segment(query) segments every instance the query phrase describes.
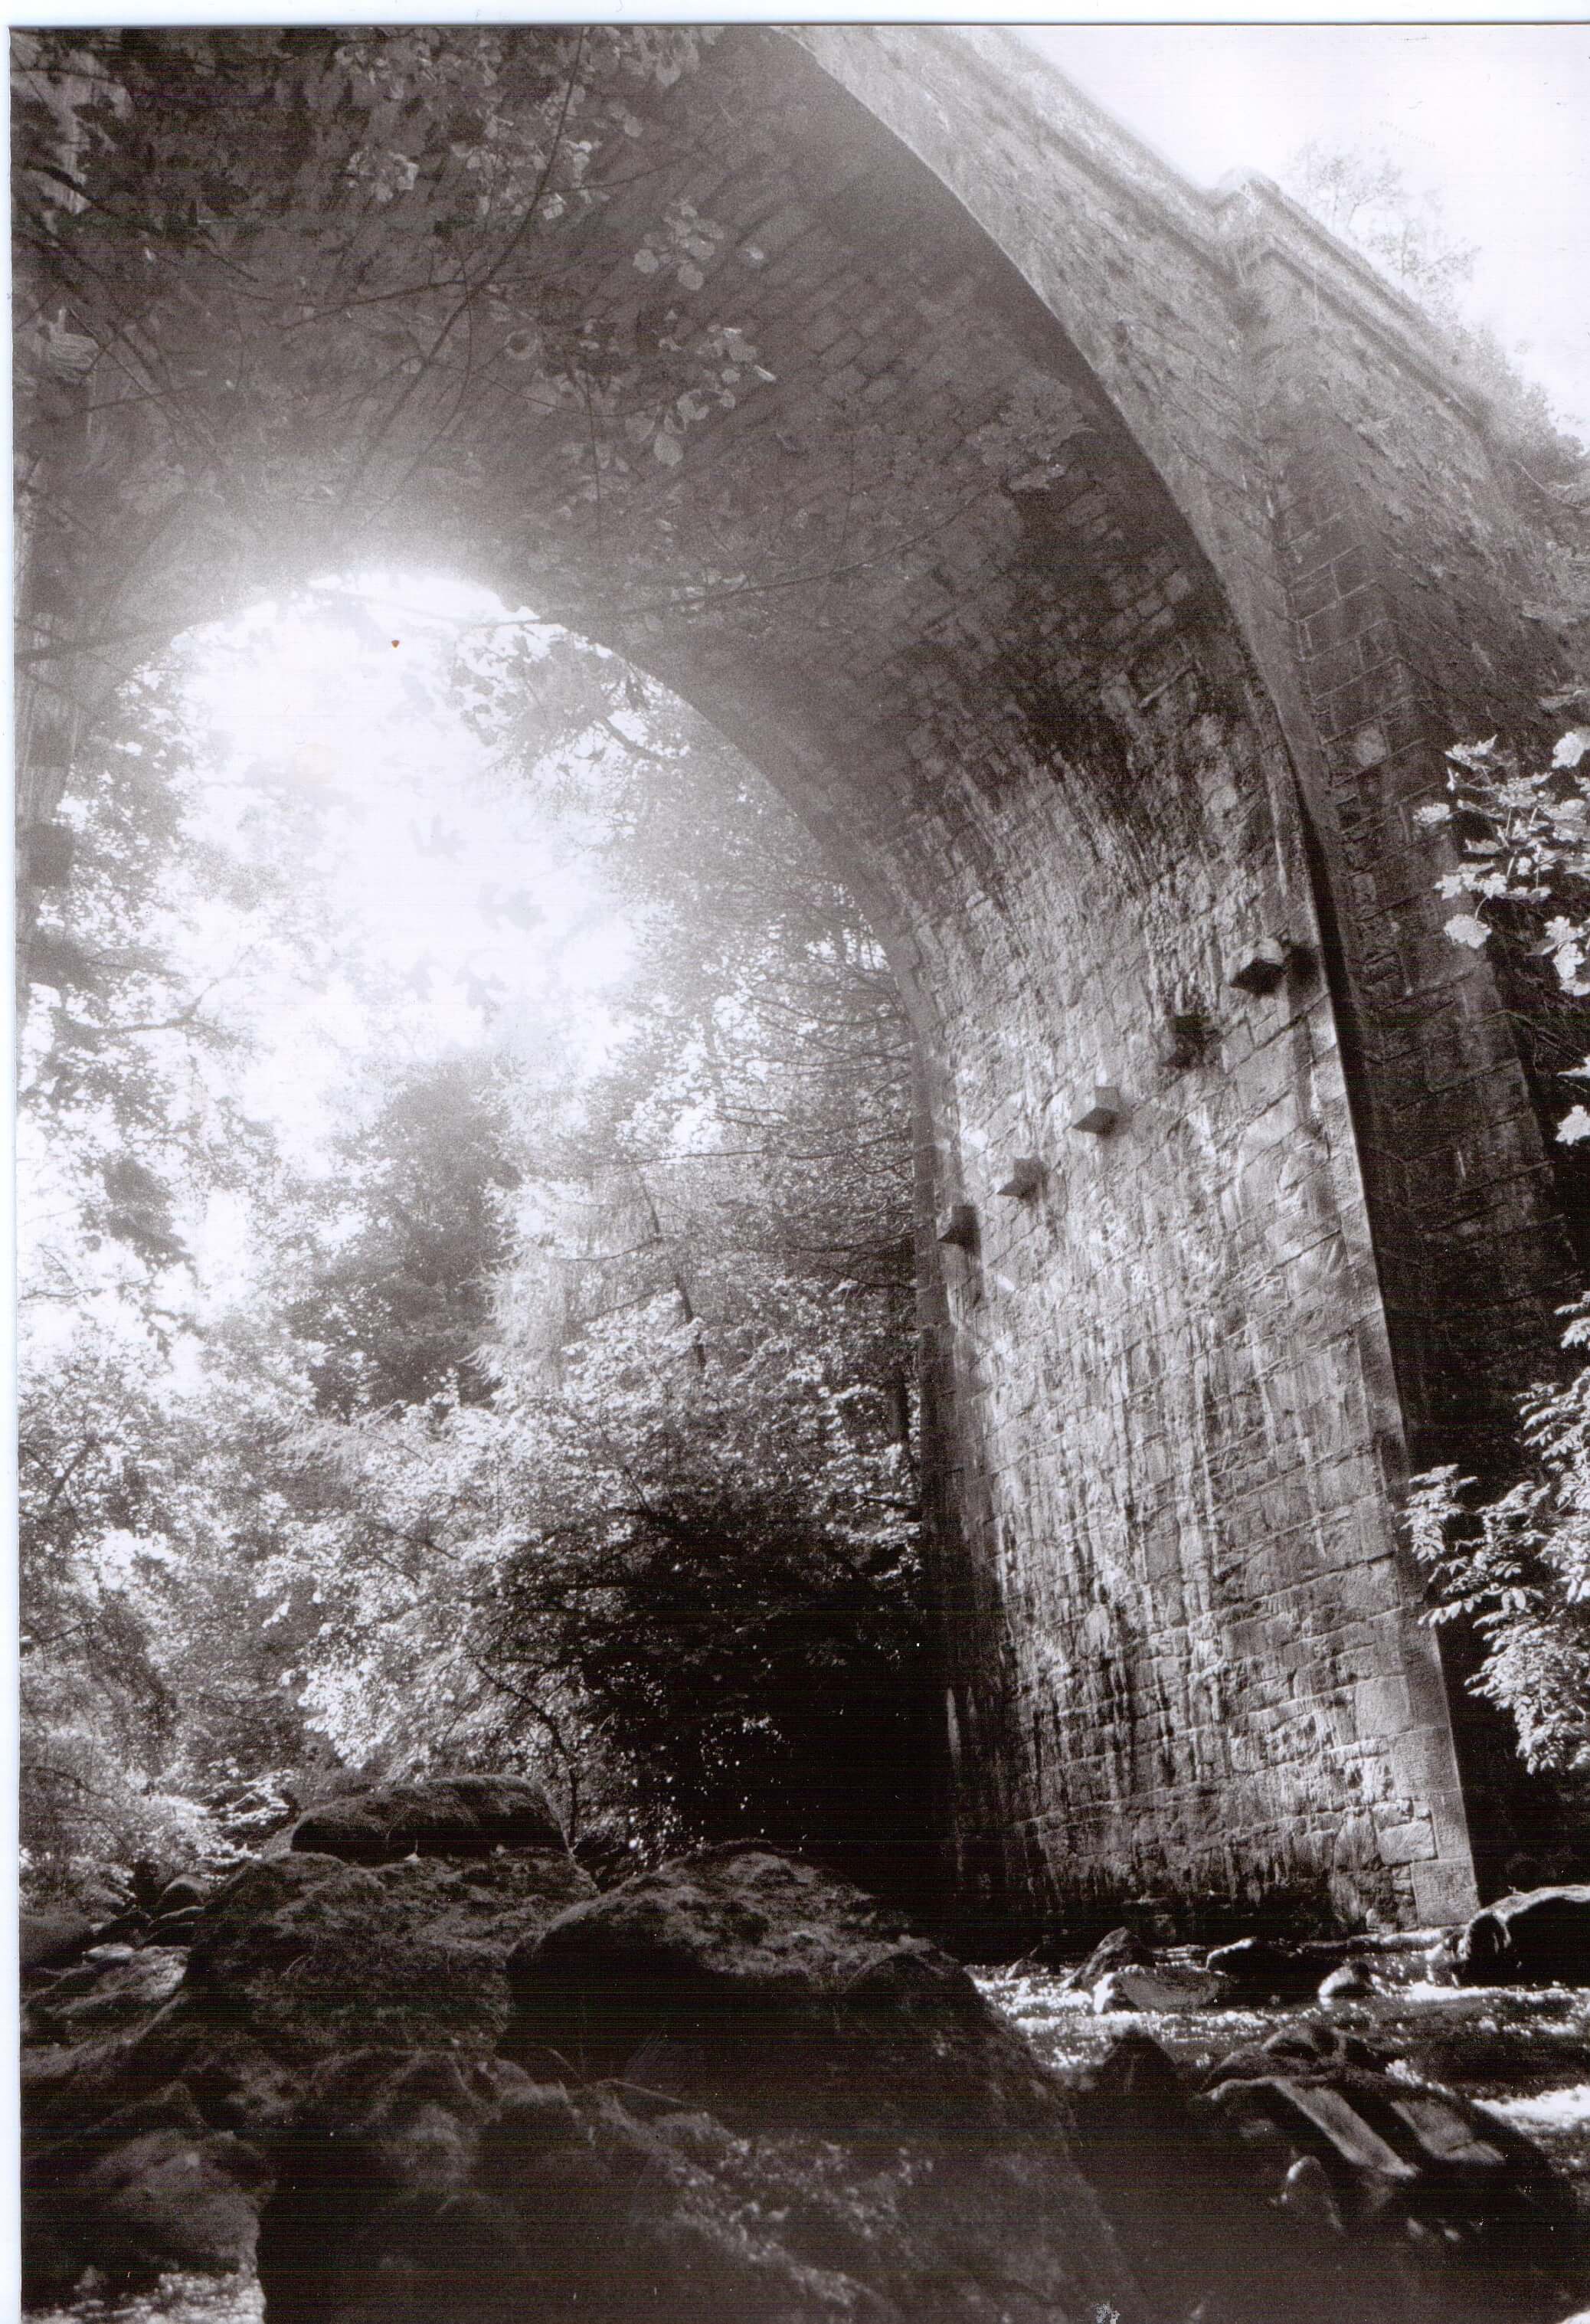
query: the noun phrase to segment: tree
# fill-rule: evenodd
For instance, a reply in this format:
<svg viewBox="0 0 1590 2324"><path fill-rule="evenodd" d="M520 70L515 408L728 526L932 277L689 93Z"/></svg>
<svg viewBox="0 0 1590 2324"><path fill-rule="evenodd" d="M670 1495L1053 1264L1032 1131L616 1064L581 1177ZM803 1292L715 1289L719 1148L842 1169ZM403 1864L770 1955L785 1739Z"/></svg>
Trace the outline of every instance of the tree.
<svg viewBox="0 0 1590 2324"><path fill-rule="evenodd" d="M283 1400L177 1388L156 1346L135 1327L88 1316L53 1351L31 1350L19 1408L20 1774L24 1876L31 1888L92 1887L97 1869L145 1853L191 1853L218 1839L200 1805L217 1776L245 1760L256 1775L311 1756L295 1702L280 1686L281 1646L261 1618L254 1569L281 1511L269 1487L268 1461L282 1433Z"/></svg>
<svg viewBox="0 0 1590 2324"><path fill-rule="evenodd" d="M319 1235L299 1269L307 1278L283 1311L290 1328L315 1350L308 1371L320 1409L342 1418L392 1404L417 1405L455 1393L465 1403L482 1401L491 1391L481 1352L491 1318L491 1278L507 1258L510 1234L501 1198L519 1184L520 1170L512 1155L497 1069L487 1056L441 1057L410 1071L367 1121L336 1139L339 1181L317 1202Z"/></svg>
<svg viewBox="0 0 1590 2324"><path fill-rule="evenodd" d="M420 1075L349 1145L360 1175L344 1211L363 1223L299 1255L293 1322L309 1351L320 1416L286 1439L273 1473L291 1512L261 1577L300 1636L292 1674L308 1714L348 1757L414 1766L462 1756L531 1759L551 1774L574 1830L595 1817L653 1840L749 1828L885 1851L920 1832L928 1628L918 1553L910 1356L908 1045L897 1000L873 941L794 821L706 739L646 708L644 735L609 733L598 756L584 749L592 706L569 690L565 755L543 773L639 927L625 1045L599 1070L495 1068L505 1107L479 1133L456 1068ZM415 1289L491 1281L492 1321L479 1346L480 1305L414 1309Z"/></svg>
<svg viewBox="0 0 1590 2324"><path fill-rule="evenodd" d="M1521 1405L1521 1474L1499 1489L1444 1465L1415 1480L1407 1512L1408 1537L1429 1575L1435 1624L1467 1623L1480 1649L1469 1686L1511 1717L1525 1764L1533 1771L1590 1775L1590 1370L1582 1362L1567 1379L1539 1386ZM1462 907L1446 920L1448 938L1469 950L1492 949L1533 966L1563 1003L1543 1037L1553 1050L1538 1077L1558 1094L1555 1138L1576 1154L1590 1140L1590 1114L1574 1087L1590 1078L1590 1056L1567 1062L1585 1042L1590 966L1590 724L1568 729L1543 768L1491 739L1449 752L1448 798L1419 810L1425 827L1453 841L1454 863L1438 881L1438 892ZM1590 1300L1570 1305L1563 1345L1573 1356L1590 1344ZM1554 706L1590 708L1590 691L1575 690Z"/></svg>
<svg viewBox="0 0 1590 2324"><path fill-rule="evenodd" d="M271 1135L238 1102L239 1069L250 1048L250 1025L240 998L268 961L295 955L300 944L305 880L282 819L229 843L202 825L202 746L183 710L180 666L140 676L122 689L100 745L73 769L57 825L60 858L21 967L35 1002L22 1041L20 1093L24 1148L42 1224L24 1296L82 1297L89 1256L149 1299L188 1256L184 1219L213 1190L256 1183L271 1164ZM224 916L229 928L224 947L202 946L192 931Z"/></svg>
<svg viewBox="0 0 1590 2324"><path fill-rule="evenodd" d="M1282 173L1282 184L1306 209L1341 238L1356 245L1402 288L1444 319L1456 320L1457 287L1471 279L1479 247L1458 243L1447 224L1440 198L1432 189L1416 194L1402 168L1383 151L1331 149L1311 140L1300 148Z"/></svg>
<svg viewBox="0 0 1590 2324"><path fill-rule="evenodd" d="M1372 149L1330 149L1312 141L1300 148L1282 173L1282 184L1310 213L1363 254L1439 323L1470 389L1484 402L1493 438L1528 499L1528 519L1537 530L1539 561L1549 567L1562 604L1580 621L1590 617L1590 558L1583 515L1590 502L1590 471L1585 447L1559 425L1543 389L1529 379L1490 327L1465 319L1460 293L1472 276L1479 247L1460 243L1447 223L1440 197L1432 188L1418 193L1389 154Z"/></svg>

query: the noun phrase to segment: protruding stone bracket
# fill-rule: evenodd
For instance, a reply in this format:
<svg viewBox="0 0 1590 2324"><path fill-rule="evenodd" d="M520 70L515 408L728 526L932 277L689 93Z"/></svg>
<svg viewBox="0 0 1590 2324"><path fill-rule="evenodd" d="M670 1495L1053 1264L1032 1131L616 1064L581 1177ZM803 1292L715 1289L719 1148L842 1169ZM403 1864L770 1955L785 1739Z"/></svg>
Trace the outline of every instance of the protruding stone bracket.
<svg viewBox="0 0 1590 2324"><path fill-rule="evenodd" d="M996 1190L998 1195L1025 1201L1034 1199L1041 1190L1045 1175L1043 1163L1037 1157L1025 1156L1016 1158L1013 1164L1009 1178Z"/></svg>
<svg viewBox="0 0 1590 2324"><path fill-rule="evenodd" d="M1266 937L1262 939L1230 969L1227 981L1231 986L1255 997L1267 996L1279 987L1286 977L1291 946L1282 939Z"/></svg>
<svg viewBox="0 0 1590 2324"><path fill-rule="evenodd" d="M1101 1084L1095 1086L1092 1102L1071 1124L1072 1129L1095 1136L1107 1137L1114 1133L1125 1120L1128 1111L1126 1101L1117 1085Z"/></svg>
<svg viewBox="0 0 1590 2324"><path fill-rule="evenodd" d="M979 1237L976 1207L970 1202L960 1201L951 1204L942 1216L939 1224L938 1240L941 1244L971 1251L976 1250Z"/></svg>

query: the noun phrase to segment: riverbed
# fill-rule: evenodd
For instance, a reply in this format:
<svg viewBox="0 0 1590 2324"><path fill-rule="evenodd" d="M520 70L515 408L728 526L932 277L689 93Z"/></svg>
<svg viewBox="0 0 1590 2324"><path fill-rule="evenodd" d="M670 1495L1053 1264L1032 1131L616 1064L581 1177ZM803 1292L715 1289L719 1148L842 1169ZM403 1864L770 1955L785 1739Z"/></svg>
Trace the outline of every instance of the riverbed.
<svg viewBox="0 0 1590 2324"><path fill-rule="evenodd" d="M1096 2013L1089 1994L1070 1991L1061 1973L1023 1967L979 1969L972 1972L987 1997L1016 2024L1045 2063L1068 2080L1084 2073L1128 2032L1150 2034L1189 2074L1200 2074L1229 2052L1260 2043L1279 2032L1329 2022L1389 2051L1396 2061L1391 2070L1411 2082L1439 2082L1481 2102L1539 2143L1575 2181L1590 2212L1590 1990L1562 1988L1460 1988L1423 1979L1412 1957L1376 1963L1387 1982L1373 1996L1328 2007ZM252 2279L170 2276L154 2292L115 2300L84 2294L69 2308L30 2311L27 2324L264 2324L261 2293Z"/></svg>

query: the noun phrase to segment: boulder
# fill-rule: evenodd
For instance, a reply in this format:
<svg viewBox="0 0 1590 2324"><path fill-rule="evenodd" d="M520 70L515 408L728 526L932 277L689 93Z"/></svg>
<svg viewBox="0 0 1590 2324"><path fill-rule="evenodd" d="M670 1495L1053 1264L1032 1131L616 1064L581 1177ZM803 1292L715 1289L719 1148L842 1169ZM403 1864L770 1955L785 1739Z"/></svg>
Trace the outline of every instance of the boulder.
<svg viewBox="0 0 1590 2324"><path fill-rule="evenodd" d="M93 1941L96 1924L84 1914L69 1907L21 1908L19 1914L19 1968L23 1973L63 1965L76 1959Z"/></svg>
<svg viewBox="0 0 1590 2324"><path fill-rule="evenodd" d="M149 2282L172 2267L225 2272L247 2264L254 2251L260 2193L270 2179L270 2168L255 2147L229 2134L195 2135L187 2129L167 2128L150 2131L114 2149L95 2164L81 2184L86 2236L96 2265L114 2282Z"/></svg>
<svg viewBox="0 0 1590 2324"><path fill-rule="evenodd" d="M1498 2324L1501 2319L1548 2319L1585 2287L1590 2246L1572 2190L1538 2148L1484 2107L1449 2090L1391 2071L1385 2054L1326 2028L1299 2028L1257 2052L1236 2053L1209 2071L1197 2108L1222 2126L1255 2193L1284 2211L1339 2231L1355 2250L1381 2255L1402 2282L1404 2312L1451 2324Z"/></svg>
<svg viewBox="0 0 1590 2324"><path fill-rule="evenodd" d="M1319 1983L1318 1997L1322 2004L1329 2006L1367 1998L1374 1994L1376 1987L1365 1962L1352 1959L1332 1970Z"/></svg>
<svg viewBox="0 0 1590 2324"><path fill-rule="evenodd" d="M376 1865L416 1855L471 1858L491 1854L495 1849L565 1850L564 1835L541 1786L516 1776L470 1775L370 1787L310 1809L291 1829L292 1849L341 1858L351 1862Z"/></svg>
<svg viewBox="0 0 1590 2324"><path fill-rule="evenodd" d="M1256 2006L1270 2003L1293 2004L1306 2001L1314 1996L1321 1974L1318 1960L1295 1946L1252 1936L1218 1948L1209 1953L1205 1965L1209 1971L1226 1978L1233 2006Z"/></svg>
<svg viewBox="0 0 1590 2324"><path fill-rule="evenodd" d="M163 1913L149 1930L148 1941L152 1945L166 1947L186 1947L190 1944L200 1925L202 1907L196 1905L179 1911Z"/></svg>
<svg viewBox="0 0 1590 2324"><path fill-rule="evenodd" d="M1174 2012L1227 2006L1230 1990L1219 1974L1191 1967L1161 1963L1151 1967L1129 1966L1114 1969L1092 1987L1093 2008L1099 2015L1117 2012Z"/></svg>
<svg viewBox="0 0 1590 2324"><path fill-rule="evenodd" d="M587 1876L562 1851L493 1858L468 1868L428 1859L363 1868L301 1851L255 1863L225 1886L204 1909L188 1952L185 2006L190 2014L246 2029L286 2055L318 2058L338 2049L381 2041L406 2046L450 2039L489 2050L502 2030L509 2006L502 1964L514 1941L595 1891Z"/></svg>
<svg viewBox="0 0 1590 2324"><path fill-rule="evenodd" d="M1457 1982L1468 1986L1516 1983L1590 1986L1590 1886L1543 1887L1508 1895L1488 1905L1470 1921L1453 1948Z"/></svg>
<svg viewBox="0 0 1590 2324"><path fill-rule="evenodd" d="M180 1950L152 1945L137 1951L121 1945L97 1948L29 2002L29 2033L32 2039L64 2043L136 2023L169 1998L181 1983L187 1963Z"/></svg>
<svg viewBox="0 0 1590 2324"><path fill-rule="evenodd" d="M1062 1980L1062 1990L1090 1991L1107 1974L1126 1966L1151 1966L1155 1957L1152 1949L1134 1930L1123 1925L1107 1933L1083 1962L1071 1970Z"/></svg>
<svg viewBox="0 0 1590 2324"><path fill-rule="evenodd" d="M210 1891L211 1884L191 1874L181 1874L166 1883L152 1909L152 1918L157 1922L164 1916L202 1905Z"/></svg>
<svg viewBox="0 0 1590 2324"><path fill-rule="evenodd" d="M373 2042L444 2046L455 2054L491 2058L509 2015L506 1954L525 1933L595 1891L586 1876L562 1852L494 1857L461 1866L431 1859L364 1868L301 1852L249 1865L197 1909L191 1950L155 1948L79 1965L32 2006L36 2030L56 2046L32 2053L23 2096L28 2162L27 2246L30 2281L64 2293L75 2271L234 2264L238 2206L254 2220L276 2151L321 2062ZM114 2148L158 2131L171 2135L160 2151L141 2148L115 2202L99 2167ZM184 2182L197 2190L198 2227L179 2230L175 2196ZM263 2175L242 2165L228 2137L264 2160Z"/></svg>
<svg viewBox="0 0 1590 2324"><path fill-rule="evenodd" d="M985 2076L997 2060L1029 2098L1035 2088L1026 2052L992 2015L964 1969L893 1911L837 1877L762 1849L729 1846L676 1859L569 1912L513 1949L507 1964L514 2012L504 2047L534 2071L560 2064L588 2079L621 2073L656 2081L663 2050L679 2061L679 2089L732 2101L743 2095L758 2118L786 2100L805 2119L831 2098L843 2113L859 2098L853 2061L863 2060L869 2110L921 2102L920 2076L938 2056L951 2082L962 2087L968 2043ZM790 2070L776 2089L770 2072L780 2062ZM795 2028L803 2029L799 2055L788 2046Z"/></svg>
<svg viewBox="0 0 1590 2324"><path fill-rule="evenodd" d="M752 1849L709 1850L648 1873L565 1914L510 1956L514 2012L492 2080L481 2061L418 2052L329 2061L279 2151L280 2183L263 2219L259 2263L274 2324L467 2324L647 2319L682 2324L1089 2324L1108 2312L1138 2324L1143 2302L1100 2208L1076 2169L1067 2098L953 1961L894 1913L824 1870Z"/></svg>
<svg viewBox="0 0 1590 2324"><path fill-rule="evenodd" d="M1144 2287L1148 2312L1154 2319L1197 2318L1201 2324L1407 2324L1409 2312L1385 2270L1344 2242L1303 2201L1279 2214L1269 2182L1259 2183L1225 2122L1202 2107L1162 2046L1140 2031L1121 2037L1098 2065L1082 2076L1073 2096L1079 2162L1102 2200L1126 2254ZM1274 2184L1283 2181L1291 2153L1275 2153Z"/></svg>
<svg viewBox="0 0 1590 2324"><path fill-rule="evenodd" d="M31 2301L68 2296L78 2278L91 2266L112 2289L140 2290L176 2268L225 2273L249 2265L253 2255L260 2205L271 2175L258 2147L232 2135L208 2133L188 2095L178 2090L131 2109L71 2159L78 2167L68 2171L58 2154L33 2159L24 2189L29 2230L24 2239L24 2288Z"/></svg>

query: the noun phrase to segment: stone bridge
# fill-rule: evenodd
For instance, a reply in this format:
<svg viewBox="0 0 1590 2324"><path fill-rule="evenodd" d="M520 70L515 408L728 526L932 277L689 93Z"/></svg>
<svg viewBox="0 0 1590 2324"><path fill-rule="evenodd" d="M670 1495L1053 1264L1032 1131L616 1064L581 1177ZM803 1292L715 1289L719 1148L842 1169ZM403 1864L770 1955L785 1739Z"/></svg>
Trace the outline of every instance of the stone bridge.
<svg viewBox="0 0 1590 2324"><path fill-rule="evenodd" d="M601 312L632 323L649 288L635 262L665 186L708 223L711 254L670 292L690 331L733 328L758 368L632 488L619 549L599 495L571 493L569 422L517 408L496 357L459 389L446 458L383 469L388 498L281 497L245 472L223 504L191 487L116 598L105 567L146 447L123 389L60 383L41 420L51 472L24 595L24 843L43 846L74 727L112 666L116 608L146 642L280 580L356 558L456 569L612 644L694 704L796 804L870 911L907 998L922 1050L921 1284L933 1554L946 1614L944 1803L966 1913L1025 1919L1082 1897L1303 1886L1398 1920L1451 1917L1472 1904L1482 1777L1430 1641L1394 1514L1411 1464L1496 1460L1516 1388L1542 1367L1575 1257L1517 1022L1488 964L1447 943L1429 891L1440 866L1413 810L1442 791L1444 746L1467 734L1537 730L1551 640L1517 611L1530 594L1523 540L1480 406L1416 309L1261 179L1196 191L1004 32L823 25L731 31L648 115L653 174L579 230ZM51 518L76 490L100 513L73 531Z"/></svg>

